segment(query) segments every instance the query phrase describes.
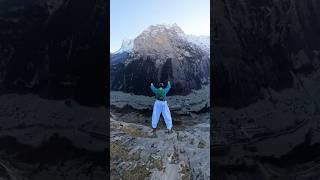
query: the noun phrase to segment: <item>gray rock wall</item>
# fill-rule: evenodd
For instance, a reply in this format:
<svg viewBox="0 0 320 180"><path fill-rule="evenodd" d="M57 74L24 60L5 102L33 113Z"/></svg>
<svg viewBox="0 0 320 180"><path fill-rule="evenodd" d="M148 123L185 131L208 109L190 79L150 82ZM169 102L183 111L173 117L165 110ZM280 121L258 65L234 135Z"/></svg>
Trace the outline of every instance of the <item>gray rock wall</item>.
<svg viewBox="0 0 320 180"><path fill-rule="evenodd" d="M293 0L267 1L254 1L247 0L243 1L217 0L214 3L213 33L215 37L215 48L214 53L215 55L214 81L215 86L213 95L216 105L222 106L237 107L245 106L261 98L261 88L270 88L279 91L293 86L293 75L301 73L309 73L318 68L319 60L320 38L320 15L318 9L320 5L319 1L305 0L307 1Z"/></svg>
<svg viewBox="0 0 320 180"><path fill-rule="evenodd" d="M0 2L1 29L0 36L1 41L0 46L0 93L14 92L23 93L29 92L41 94L42 96L50 98L61 98L72 97L82 104L91 105L98 105L105 104L106 88L107 56L106 51L107 47L106 2L101 0L97 1L83 0L79 1L73 0L22 1L18 0L6 0Z"/></svg>

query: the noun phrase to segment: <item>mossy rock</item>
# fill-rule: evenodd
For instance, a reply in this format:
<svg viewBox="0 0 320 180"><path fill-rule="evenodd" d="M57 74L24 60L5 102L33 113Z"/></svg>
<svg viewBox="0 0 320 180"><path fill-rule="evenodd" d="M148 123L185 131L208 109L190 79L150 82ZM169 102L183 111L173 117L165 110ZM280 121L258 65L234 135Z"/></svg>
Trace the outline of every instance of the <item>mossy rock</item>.
<svg viewBox="0 0 320 180"><path fill-rule="evenodd" d="M154 167L158 169L160 171L162 171L164 169L162 161L162 159L154 159L153 162Z"/></svg>
<svg viewBox="0 0 320 180"><path fill-rule="evenodd" d="M133 169L132 170L124 171L122 178L124 180L143 180L150 175L150 172L148 171L146 166L144 165L140 166L137 166Z"/></svg>
<svg viewBox="0 0 320 180"><path fill-rule="evenodd" d="M140 155L141 151L140 151L133 153L131 157L130 156L130 160L133 160L138 161L140 159Z"/></svg>
<svg viewBox="0 0 320 180"><path fill-rule="evenodd" d="M121 142L122 141L116 140L118 141L111 142L110 147L111 158L112 157L117 157L123 159L128 159L128 151L125 147Z"/></svg>
<svg viewBox="0 0 320 180"><path fill-rule="evenodd" d="M149 158L152 164L151 168L156 168L160 171L162 171L164 169L162 159L163 158L157 159L150 156L150 158Z"/></svg>
<svg viewBox="0 0 320 180"><path fill-rule="evenodd" d="M148 137L146 133L145 133L140 130L130 127L123 127L121 130L125 133L133 137Z"/></svg>
<svg viewBox="0 0 320 180"><path fill-rule="evenodd" d="M201 149L206 147L206 145L204 141L200 141L198 145L198 148L202 148Z"/></svg>
<svg viewBox="0 0 320 180"><path fill-rule="evenodd" d="M179 154L177 153L177 149L174 145L174 150L170 164L176 164L178 162L179 158Z"/></svg>
<svg viewBox="0 0 320 180"><path fill-rule="evenodd" d="M182 175L182 180L190 180L191 178L192 172L189 166L185 165L181 165L182 170L178 173L181 173Z"/></svg>
<svg viewBox="0 0 320 180"><path fill-rule="evenodd" d="M117 140L117 141L112 142L110 148L111 157L115 157L119 158L123 160L131 160L138 161L140 159L140 155L141 151L138 151L134 153L131 155L127 152L130 151L123 145L121 141Z"/></svg>

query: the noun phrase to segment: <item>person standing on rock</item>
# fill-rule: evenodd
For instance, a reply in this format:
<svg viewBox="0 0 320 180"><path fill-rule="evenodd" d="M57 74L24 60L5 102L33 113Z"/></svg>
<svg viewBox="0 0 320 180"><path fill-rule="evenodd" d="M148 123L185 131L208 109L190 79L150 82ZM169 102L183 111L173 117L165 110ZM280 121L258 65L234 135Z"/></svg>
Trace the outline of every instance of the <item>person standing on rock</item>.
<svg viewBox="0 0 320 180"><path fill-rule="evenodd" d="M159 88L155 88L152 82L150 86L150 87L153 93L155 94L156 100L153 107L152 120L152 124L153 132L155 133L157 127L158 121L159 123L160 114L162 113L163 116L166 124L167 130L168 128L168 133L172 133L172 120L170 110L167 103L166 99L166 95L169 91L171 87L171 84L169 80L168 83L166 87L164 89L164 84L162 83L159 84Z"/></svg>

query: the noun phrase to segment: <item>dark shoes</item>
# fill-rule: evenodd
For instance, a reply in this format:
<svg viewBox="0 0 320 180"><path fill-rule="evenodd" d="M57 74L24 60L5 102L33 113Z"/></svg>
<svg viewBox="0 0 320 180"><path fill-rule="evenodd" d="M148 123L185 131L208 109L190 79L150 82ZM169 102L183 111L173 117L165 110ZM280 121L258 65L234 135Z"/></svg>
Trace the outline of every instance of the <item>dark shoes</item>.
<svg viewBox="0 0 320 180"><path fill-rule="evenodd" d="M157 137L156 132L156 128L153 128L152 133L152 137L156 138Z"/></svg>
<svg viewBox="0 0 320 180"><path fill-rule="evenodd" d="M174 131L172 129L168 129L166 133L170 134Z"/></svg>
<svg viewBox="0 0 320 180"><path fill-rule="evenodd" d="M166 129L168 130L164 132L170 134L173 133L173 130L171 129ZM156 137L156 128L153 128L152 132L154 137Z"/></svg>

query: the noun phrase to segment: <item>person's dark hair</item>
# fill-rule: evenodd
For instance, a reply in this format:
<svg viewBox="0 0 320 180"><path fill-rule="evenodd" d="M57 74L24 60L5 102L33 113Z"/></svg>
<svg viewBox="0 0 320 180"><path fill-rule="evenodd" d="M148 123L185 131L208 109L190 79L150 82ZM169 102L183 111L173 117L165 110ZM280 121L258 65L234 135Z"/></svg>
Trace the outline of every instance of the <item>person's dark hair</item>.
<svg viewBox="0 0 320 180"><path fill-rule="evenodd" d="M162 87L163 89L164 85L163 83L159 83L159 87Z"/></svg>

